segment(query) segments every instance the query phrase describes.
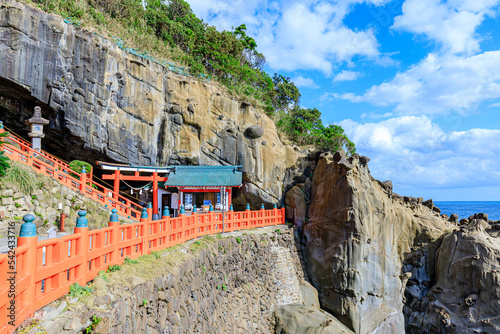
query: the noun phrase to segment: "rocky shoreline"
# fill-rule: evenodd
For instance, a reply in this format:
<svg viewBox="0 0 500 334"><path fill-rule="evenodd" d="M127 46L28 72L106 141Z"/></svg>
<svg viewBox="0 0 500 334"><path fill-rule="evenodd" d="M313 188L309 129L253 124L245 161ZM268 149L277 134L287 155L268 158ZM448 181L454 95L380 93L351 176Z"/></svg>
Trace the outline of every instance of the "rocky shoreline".
<svg viewBox="0 0 500 334"><path fill-rule="evenodd" d="M355 155L348 157L341 152L335 154L325 153L319 157L312 179L297 185L286 194L288 218L294 220L303 232L302 242L309 279L318 290L322 308L331 313L356 333L495 333L500 331L500 294L499 277L500 261L495 254L500 254L499 221L488 220L488 214L480 213L460 220L457 214L446 215L430 200L399 195L393 192L391 181L381 182L372 178L367 165L368 158Z"/></svg>

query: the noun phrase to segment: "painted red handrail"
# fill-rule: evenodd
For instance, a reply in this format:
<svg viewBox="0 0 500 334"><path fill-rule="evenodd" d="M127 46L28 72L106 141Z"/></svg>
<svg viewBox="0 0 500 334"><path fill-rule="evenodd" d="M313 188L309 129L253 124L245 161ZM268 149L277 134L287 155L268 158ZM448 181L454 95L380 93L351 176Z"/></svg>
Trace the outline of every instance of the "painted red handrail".
<svg viewBox="0 0 500 334"><path fill-rule="evenodd" d="M16 315L15 326L8 325L7 308L10 304L7 261L7 254L0 254L0 334L13 332L25 319L33 315L35 311L68 293L71 285L77 283L84 285L96 277L101 270L106 271L109 266L116 264L121 265L127 256L132 259L203 236L222 232L222 213L209 212L202 214L194 213L189 216L184 215L174 218L167 217L154 221L144 218L138 223L120 225L119 222L110 222L108 227L89 231L87 227L75 228L75 234L37 242L36 237L24 238L24 244L16 249ZM285 211L278 209L237 212L230 211L225 213L224 228L226 232L283 224ZM35 283L31 289L30 281Z"/></svg>
<svg viewBox="0 0 500 334"><path fill-rule="evenodd" d="M2 148L6 155L12 160L20 162L30 167L39 173L52 177L57 180L62 184L76 191L80 191L87 197L101 204L106 207L117 209L119 214L126 217L138 220L140 216L142 208L140 204L122 196L114 191L94 182L87 174L79 174L74 172L67 163L45 152L38 152L32 149L29 143L9 133L8 140L4 142ZM19 147L14 146L10 142L18 145ZM5 132L1 128L0 133Z"/></svg>

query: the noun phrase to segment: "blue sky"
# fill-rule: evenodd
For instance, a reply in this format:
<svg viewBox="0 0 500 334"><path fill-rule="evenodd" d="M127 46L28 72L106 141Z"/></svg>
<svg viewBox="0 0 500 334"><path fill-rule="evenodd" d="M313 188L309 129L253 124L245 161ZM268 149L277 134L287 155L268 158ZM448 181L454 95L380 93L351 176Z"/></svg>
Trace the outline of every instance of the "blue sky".
<svg viewBox="0 0 500 334"><path fill-rule="evenodd" d="M303 1L188 0L195 13L211 25L228 30L243 23L247 25L248 33L256 39L259 51L267 57L266 69L270 74L277 72L290 77L301 90L303 107L317 107L323 114L323 122L341 124L356 145L359 153L372 158L369 164L373 177L382 180L391 179L399 194L443 200L500 200L500 0L367 0Z"/></svg>

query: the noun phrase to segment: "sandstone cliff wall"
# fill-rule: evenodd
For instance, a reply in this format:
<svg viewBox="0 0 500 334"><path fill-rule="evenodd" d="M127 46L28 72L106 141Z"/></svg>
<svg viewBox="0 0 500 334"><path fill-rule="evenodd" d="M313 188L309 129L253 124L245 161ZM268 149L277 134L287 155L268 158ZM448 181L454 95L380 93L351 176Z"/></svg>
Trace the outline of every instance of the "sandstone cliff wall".
<svg viewBox="0 0 500 334"><path fill-rule="evenodd" d="M375 180L370 176L366 158L355 155L350 159L338 153L333 157L330 153L322 155L314 171L311 195L312 201L308 213L309 220L303 225L305 248L305 255L309 277L314 286L318 289L322 307L332 314L357 333L404 333L403 294L409 275L403 274L402 267L405 256L415 248L424 246L432 252L436 249L435 244L443 234L453 229L452 225L440 217L438 213L420 204L421 200L410 198L403 198L393 193L391 188ZM428 256L429 268L434 268L433 256Z"/></svg>
<svg viewBox="0 0 500 334"><path fill-rule="evenodd" d="M236 99L217 83L175 73L152 61L123 51L114 42L99 35L66 23L63 19L12 0L6 0L0 6L0 116L6 125L23 133L28 131L23 122L32 115L33 106L42 105L43 116L51 121L46 138L43 142L44 147L68 160L78 158L92 161L103 159L136 164L154 165L161 164L242 165L245 183L234 204L242 205L247 201L258 207L261 202L274 203L280 201L285 170L295 164L299 153L281 143L274 122L262 112L250 104Z"/></svg>

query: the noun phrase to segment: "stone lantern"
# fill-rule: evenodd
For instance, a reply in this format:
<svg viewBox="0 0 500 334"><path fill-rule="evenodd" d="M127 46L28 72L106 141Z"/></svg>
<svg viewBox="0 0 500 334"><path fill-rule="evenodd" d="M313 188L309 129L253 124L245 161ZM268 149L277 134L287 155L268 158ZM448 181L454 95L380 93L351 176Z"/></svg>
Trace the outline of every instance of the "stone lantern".
<svg viewBox="0 0 500 334"><path fill-rule="evenodd" d="M26 121L26 124L31 124L31 130L28 134L32 139L32 146L33 150L40 152L41 150L41 138L45 138L45 134L43 132L43 125L49 124L49 121L41 117L41 108L36 105L33 117Z"/></svg>

